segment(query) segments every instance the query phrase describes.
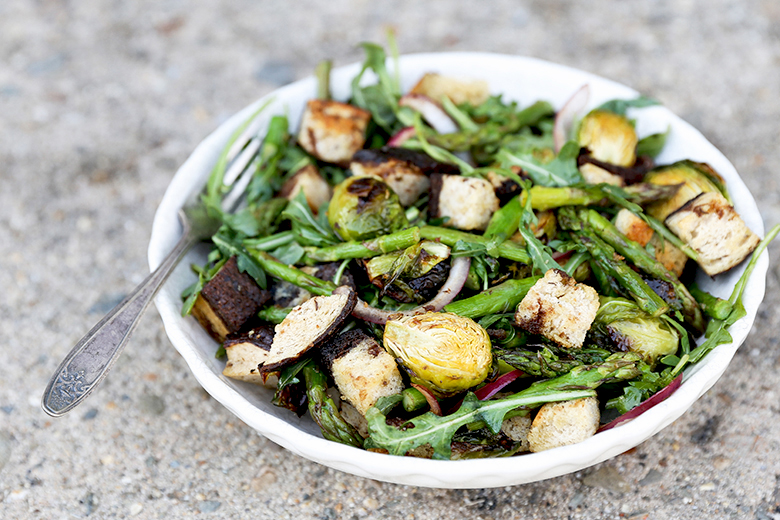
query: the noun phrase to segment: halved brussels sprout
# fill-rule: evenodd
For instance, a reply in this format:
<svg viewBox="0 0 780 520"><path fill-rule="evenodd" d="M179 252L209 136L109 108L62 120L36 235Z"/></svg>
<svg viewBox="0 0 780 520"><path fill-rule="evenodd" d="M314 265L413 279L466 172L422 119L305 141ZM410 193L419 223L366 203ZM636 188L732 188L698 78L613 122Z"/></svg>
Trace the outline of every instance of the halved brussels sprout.
<svg viewBox="0 0 780 520"><path fill-rule="evenodd" d="M414 302L422 303L429 300L435 295L437 288L445 281L449 271L447 266L440 264L450 256L450 248L441 243L427 240L418 243L404 250L400 250L375 257L365 262L365 266L368 278L374 284L396 300L407 303Z"/></svg>
<svg viewBox="0 0 780 520"><path fill-rule="evenodd" d="M700 194L710 192L721 192L728 200L728 195L722 178L709 165L686 160L652 170L645 177L645 182L657 185L680 185L675 195L668 199L657 202L649 206L646 211L655 218L662 221L666 219L669 215Z"/></svg>
<svg viewBox="0 0 780 520"><path fill-rule="evenodd" d="M636 132L632 124L625 116L604 110L593 110L582 119L577 136L578 143L589 150L592 157L600 161L621 166L632 166L636 161L636 147L638 140Z"/></svg>
<svg viewBox="0 0 780 520"><path fill-rule="evenodd" d="M328 214L329 223L338 236L344 241L357 240L365 240L400 230L409 225L403 208L396 193L384 182L372 177L350 177L336 186L329 205Z"/></svg>
<svg viewBox="0 0 780 520"><path fill-rule="evenodd" d="M624 351L628 350L640 354L647 363L654 364L658 358L676 353L679 343L678 333L667 322L660 318L655 318L643 311L632 301L617 297L613 298L601 296L599 309L591 329L591 336L598 343L602 345L609 345Z"/></svg>
<svg viewBox="0 0 780 520"><path fill-rule="evenodd" d="M491 341L486 330L471 319L448 313L427 313L416 316L408 316L389 320L386 325L384 335L384 346L409 372L412 382L426 387L439 396L444 396L468 389L480 383L488 376L492 363Z"/></svg>

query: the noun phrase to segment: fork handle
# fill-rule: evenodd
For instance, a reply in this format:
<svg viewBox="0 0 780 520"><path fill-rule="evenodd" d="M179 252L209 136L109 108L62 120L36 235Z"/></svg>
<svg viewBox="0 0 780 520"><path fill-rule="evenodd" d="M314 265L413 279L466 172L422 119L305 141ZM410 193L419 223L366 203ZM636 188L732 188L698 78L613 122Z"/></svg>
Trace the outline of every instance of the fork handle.
<svg viewBox="0 0 780 520"><path fill-rule="evenodd" d="M48 384L42 399L42 407L45 412L54 417L62 416L82 402L99 384L116 361L139 320L153 298L186 251L196 242L190 237L189 230L185 229L182 237L173 249L156 269L99 322L78 342L64 359Z"/></svg>

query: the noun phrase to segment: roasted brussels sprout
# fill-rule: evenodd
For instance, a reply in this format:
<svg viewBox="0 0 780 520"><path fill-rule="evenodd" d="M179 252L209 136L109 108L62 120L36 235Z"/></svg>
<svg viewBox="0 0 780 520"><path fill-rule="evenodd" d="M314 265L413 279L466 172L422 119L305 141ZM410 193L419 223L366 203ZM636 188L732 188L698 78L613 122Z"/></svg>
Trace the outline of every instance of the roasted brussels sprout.
<svg viewBox="0 0 780 520"><path fill-rule="evenodd" d="M621 166L632 166L636 161L636 146L638 141L635 129L631 123L625 116L603 110L594 110L585 116L580 124L577 138L580 145L587 148L594 159Z"/></svg>
<svg viewBox="0 0 780 520"><path fill-rule="evenodd" d="M366 273L370 281L394 299L406 303L416 302L420 303L430 300L435 294L439 286L444 283L449 272L448 266L441 263L450 256L450 248L439 242L423 241L406 249L393 252L375 257L365 262Z"/></svg>
<svg viewBox="0 0 780 520"><path fill-rule="evenodd" d="M387 321L384 333L384 346L402 365L409 372L412 382L423 386L440 396L449 395L472 387L482 382L487 376L492 365L491 342L486 330L471 319L448 313L427 313L416 316L407 316Z"/></svg>
<svg viewBox="0 0 780 520"><path fill-rule="evenodd" d="M399 201L398 197L387 184L380 180L372 177L350 177L336 186L328 210L328 219L331 226L338 236L344 241L355 240L367 240L377 236L394 232L409 226L404 210Z"/></svg>
<svg viewBox="0 0 780 520"><path fill-rule="evenodd" d="M658 219L663 221L672 213L700 194L710 192L720 192L728 198L722 178L707 164L684 160L652 170L645 177L645 182L658 185L680 185L679 189L673 197L654 203L647 208L646 212Z"/></svg>
<svg viewBox="0 0 780 520"><path fill-rule="evenodd" d="M673 354L678 350L679 338L676 331L666 322L661 318L654 318L640 309L633 301L617 297L613 298L601 296L601 304L590 332L591 336L598 344L636 353L642 356L647 363L652 364L661 357Z"/></svg>

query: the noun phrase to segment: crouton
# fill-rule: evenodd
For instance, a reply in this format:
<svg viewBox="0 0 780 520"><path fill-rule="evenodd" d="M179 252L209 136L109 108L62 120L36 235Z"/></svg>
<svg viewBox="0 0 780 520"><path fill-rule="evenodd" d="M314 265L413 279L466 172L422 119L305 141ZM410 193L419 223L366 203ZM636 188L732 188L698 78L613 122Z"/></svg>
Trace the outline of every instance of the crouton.
<svg viewBox="0 0 780 520"><path fill-rule="evenodd" d="M302 191L311 210L316 214L321 206L328 202L332 195L332 189L326 180L322 177L317 169L315 165L310 164L300 169L282 185L280 192L280 196L285 198L291 200L300 192Z"/></svg>
<svg viewBox="0 0 780 520"><path fill-rule="evenodd" d="M224 341L228 334L240 331L270 297L270 292L261 289L250 275L240 272L237 265L236 257L231 257L210 281L205 284L193 307L192 314L212 337L220 342Z"/></svg>
<svg viewBox="0 0 780 520"><path fill-rule="evenodd" d="M558 447L579 443L594 435L599 427L600 415L598 401L594 396L580 399L545 404L539 410L531 425L527 438L531 452L538 452Z"/></svg>
<svg viewBox="0 0 780 520"><path fill-rule="evenodd" d="M528 433L529 433L531 427L532 421L531 417L527 415L516 416L505 419L502 423L501 430L507 437L516 442L520 442L522 447L520 451L529 451Z"/></svg>
<svg viewBox="0 0 780 520"><path fill-rule="evenodd" d="M316 296L294 308L290 312L281 323L276 325L274 338L268 357L261 368L261 373L265 376L297 361L308 351L322 344L340 329L344 322L351 313L356 303L356 293L351 289L345 294L335 294L331 296Z"/></svg>
<svg viewBox="0 0 780 520"><path fill-rule="evenodd" d="M623 187L625 183L624 179L620 176L612 173L596 165L589 163L584 163L578 168L587 184L599 184L603 183Z"/></svg>
<svg viewBox="0 0 780 520"><path fill-rule="evenodd" d="M260 385L264 384L259 368L265 361L270 350L273 339L273 330L267 326L259 326L245 333L228 337L223 344L228 360L222 373L227 377Z"/></svg>
<svg viewBox="0 0 780 520"><path fill-rule="evenodd" d="M411 90L410 93L415 94L422 94L438 102L445 96L449 98L456 105L468 102L473 106L477 106L485 102L490 95L488 83L483 80L467 80L444 76L434 73L426 73Z"/></svg>
<svg viewBox="0 0 780 520"><path fill-rule="evenodd" d="M348 402L364 415L369 408L374 405L379 398L399 393L405 388L395 360L376 340L359 330L352 330L335 337L321 347L320 352L324 363L329 369L342 398Z"/></svg>
<svg viewBox="0 0 780 520"><path fill-rule="evenodd" d="M659 235L656 232L651 239L649 244L653 249L655 258L669 271L679 278L683 272L688 260L688 256L680 249L670 242L664 239Z"/></svg>
<svg viewBox="0 0 780 520"><path fill-rule="evenodd" d="M350 169L355 176L369 176L377 178L385 182L397 194L402 205L409 206L415 202L423 193L427 192L430 186L429 175L434 172L445 173L459 173L456 166L444 163L440 163L421 153L397 147L385 147L380 149L362 149L355 153L350 164Z"/></svg>
<svg viewBox="0 0 780 520"><path fill-rule="evenodd" d="M760 240L758 236L752 232L722 194L716 191L702 193L689 201L665 220L666 226L700 255L697 262L706 274L713 276L726 271L742 262L757 246Z"/></svg>
<svg viewBox="0 0 780 520"><path fill-rule="evenodd" d="M443 225L464 230L485 230L493 214L499 207L499 201L490 182L484 179L452 175L432 174L431 179L431 186L429 208L429 215L434 218L449 217Z"/></svg>
<svg viewBox="0 0 780 520"><path fill-rule="evenodd" d="M365 133L371 117L369 112L348 104L330 100L315 99L309 101L303 116L298 137L299 144L313 156L323 161L346 166L356 151L362 148L365 142Z"/></svg>
<svg viewBox="0 0 780 520"><path fill-rule="evenodd" d="M599 296L595 289L582 283L578 283L562 270L552 269L546 272L543 278L537 281L518 305L515 316L516 321L520 327L533 334L539 334L567 348L581 348L599 307Z"/></svg>
<svg viewBox="0 0 780 520"><path fill-rule="evenodd" d="M627 209L623 208L617 212L614 224L616 228L628 238L644 247L649 243L654 233L653 229L642 219Z"/></svg>

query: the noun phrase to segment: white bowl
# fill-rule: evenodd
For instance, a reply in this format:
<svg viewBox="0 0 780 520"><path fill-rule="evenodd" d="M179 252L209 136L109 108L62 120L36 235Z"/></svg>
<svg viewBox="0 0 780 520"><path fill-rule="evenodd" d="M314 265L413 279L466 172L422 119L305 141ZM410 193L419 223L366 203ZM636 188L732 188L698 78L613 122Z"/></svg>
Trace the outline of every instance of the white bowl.
<svg viewBox="0 0 780 520"><path fill-rule="evenodd" d="M681 416L719 378L752 327L758 307L763 298L768 260L764 252L743 294L747 315L731 327L733 343L717 347L700 363L687 371L682 387L667 400L632 421L599 434L579 444L511 458L453 461L437 461L372 453L323 439L308 415L300 419L287 410L271 405L272 391L223 377L223 363L213 357L217 345L192 317L182 318L180 292L196 279L188 267L192 262L204 263L204 248L190 252L155 299L168 336L204 389L248 425L271 440L305 458L348 473L393 483L442 488L481 488L506 486L542 480L576 471L613 457L641 443ZM479 53L411 54L400 59L402 89L407 90L426 72L488 80L492 92L525 106L537 100L549 100L557 109L585 82L591 86L591 107L613 98L633 98L638 94L633 89L585 72L531 58ZM217 157L234 129L266 99L274 99L261 116L266 123L272 114L287 113L293 126L299 121L305 101L315 96L315 79L308 78L277 90L233 116L203 141L175 175L156 213L148 253L150 268L155 269L180 236L177 211L190 194L202 189ZM726 180L738 211L752 231L763 236L763 225L757 206L732 164L694 128L661 106L634 111L639 137L671 127L667 145L658 160L659 165L686 158L711 164ZM702 274L697 281L703 289L726 298L742 270L742 266L714 280ZM333 70L331 82L334 99L348 99L350 81L360 69L359 63Z"/></svg>

